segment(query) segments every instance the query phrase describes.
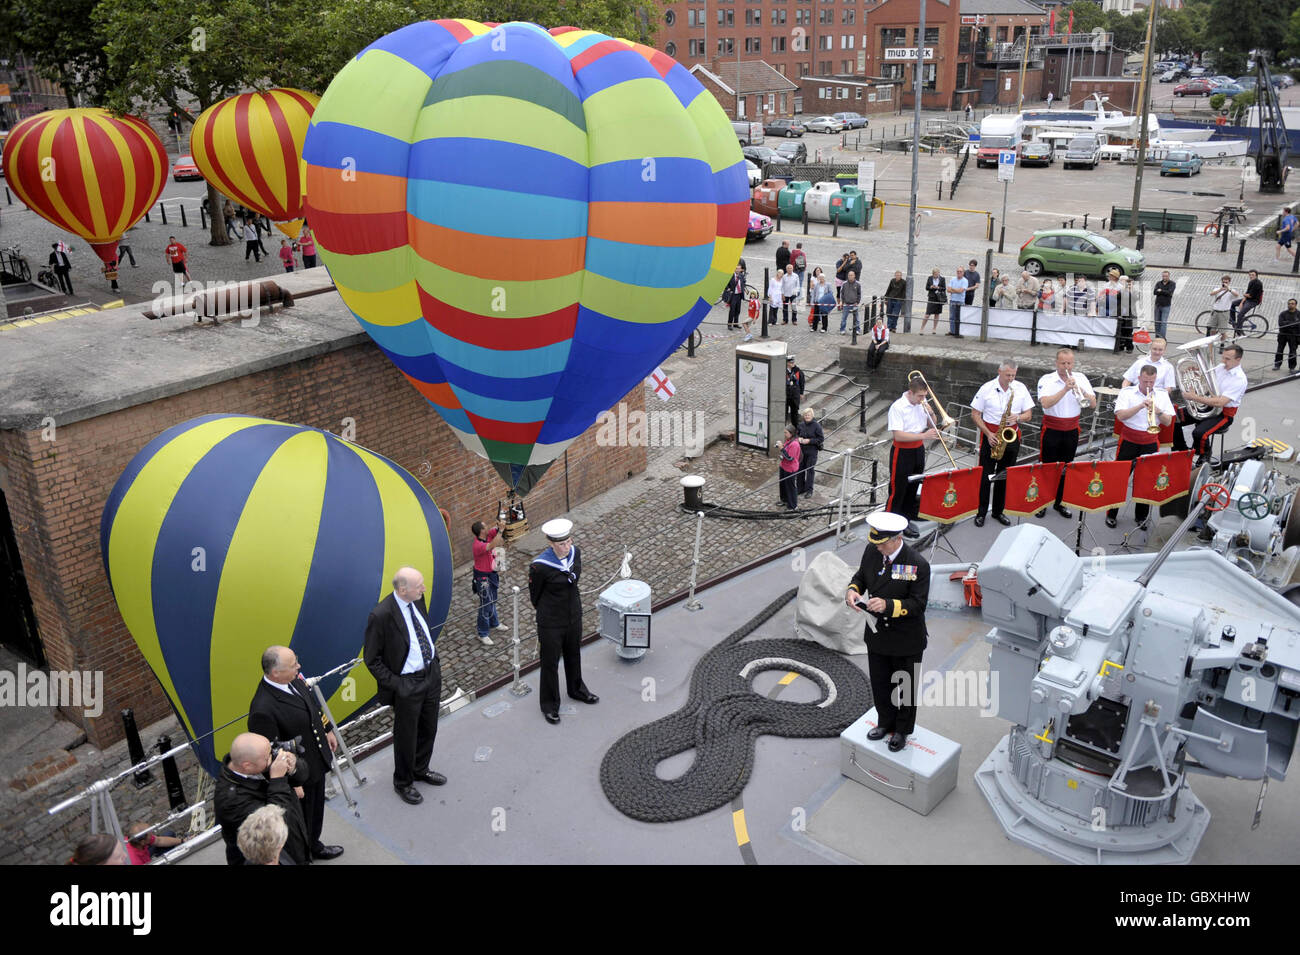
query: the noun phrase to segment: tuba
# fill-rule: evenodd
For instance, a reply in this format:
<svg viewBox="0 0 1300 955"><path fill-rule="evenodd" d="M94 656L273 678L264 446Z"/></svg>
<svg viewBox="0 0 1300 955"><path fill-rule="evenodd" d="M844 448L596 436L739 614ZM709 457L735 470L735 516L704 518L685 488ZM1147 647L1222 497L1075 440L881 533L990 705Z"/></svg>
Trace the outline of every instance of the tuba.
<svg viewBox="0 0 1300 955"><path fill-rule="evenodd" d="M1216 335L1190 341L1177 347L1188 354L1175 363L1175 376L1178 387L1183 394L1187 412L1193 418L1206 419L1219 409L1195 401L1187 396L1190 391L1206 396L1218 396L1213 370L1215 363L1215 346L1220 338Z"/></svg>

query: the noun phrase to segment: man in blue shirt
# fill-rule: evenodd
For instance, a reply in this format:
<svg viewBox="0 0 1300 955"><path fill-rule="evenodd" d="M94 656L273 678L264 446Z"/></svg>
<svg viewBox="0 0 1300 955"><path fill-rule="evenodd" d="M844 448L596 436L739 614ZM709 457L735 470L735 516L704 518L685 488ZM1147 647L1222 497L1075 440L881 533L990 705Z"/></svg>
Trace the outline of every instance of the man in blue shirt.
<svg viewBox="0 0 1300 955"><path fill-rule="evenodd" d="M1292 212L1290 207L1285 207L1283 217L1279 225L1275 255L1275 260L1279 259L1283 248L1290 250L1298 222L1297 218Z"/></svg>
<svg viewBox="0 0 1300 955"><path fill-rule="evenodd" d="M956 277L948 281L947 288L949 295L949 308L950 330L947 335L960 338L960 328L961 308L966 302L966 295L969 284L966 278L962 267L958 267L956 271Z"/></svg>

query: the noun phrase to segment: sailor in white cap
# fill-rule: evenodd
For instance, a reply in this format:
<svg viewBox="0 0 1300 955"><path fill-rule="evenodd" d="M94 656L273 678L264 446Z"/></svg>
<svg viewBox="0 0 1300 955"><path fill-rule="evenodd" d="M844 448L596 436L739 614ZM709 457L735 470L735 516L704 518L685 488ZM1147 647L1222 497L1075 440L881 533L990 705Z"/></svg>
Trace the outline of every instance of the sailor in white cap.
<svg viewBox="0 0 1300 955"><path fill-rule="evenodd" d="M541 528L551 545L532 561L529 571L529 595L536 612L541 663L540 670L540 705L546 721L560 723L559 704L558 666L562 655L564 661L568 696L590 705L598 702L598 697L587 689L581 675L582 604L579 589L581 559L578 547L572 541L573 522L561 518L546 522Z"/></svg>
<svg viewBox="0 0 1300 955"><path fill-rule="evenodd" d="M878 510L868 516L870 546L866 547L859 567L844 597L849 606L875 615L868 620L864 635L868 650L868 665L878 723L868 734L868 739L879 740L888 737L888 748L895 752L902 750L915 727L919 687L916 680L928 636L924 617L930 582L930 568L924 557L901 537L909 524L903 515Z"/></svg>

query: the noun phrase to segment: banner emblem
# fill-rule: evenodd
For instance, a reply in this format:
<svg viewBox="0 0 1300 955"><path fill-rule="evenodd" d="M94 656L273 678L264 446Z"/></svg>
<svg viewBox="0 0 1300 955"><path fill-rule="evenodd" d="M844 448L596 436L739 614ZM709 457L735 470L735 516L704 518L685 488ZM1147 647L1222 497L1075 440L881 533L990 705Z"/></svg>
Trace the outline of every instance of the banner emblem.
<svg viewBox="0 0 1300 955"><path fill-rule="evenodd" d="M958 498L957 491L953 482L950 480L946 491L943 497L941 506L946 509L950 509L956 506Z"/></svg>
<svg viewBox="0 0 1300 955"><path fill-rule="evenodd" d="M1166 466L1162 466L1161 470L1155 482L1155 489L1162 492L1169 488L1170 482L1168 471Z"/></svg>
<svg viewBox="0 0 1300 955"><path fill-rule="evenodd" d="M1096 498L1102 496L1105 490L1104 482L1101 477L1099 472L1094 471L1093 476L1087 486L1086 494L1090 497Z"/></svg>

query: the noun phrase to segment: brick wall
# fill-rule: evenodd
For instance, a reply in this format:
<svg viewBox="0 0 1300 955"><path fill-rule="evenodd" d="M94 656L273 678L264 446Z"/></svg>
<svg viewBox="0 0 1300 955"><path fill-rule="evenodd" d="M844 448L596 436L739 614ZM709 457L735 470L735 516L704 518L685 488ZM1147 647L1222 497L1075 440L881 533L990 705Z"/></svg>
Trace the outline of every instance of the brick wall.
<svg viewBox="0 0 1300 955"><path fill-rule="evenodd" d="M470 524L477 519L492 520L505 486L490 463L466 450L428 404L373 345L366 343L83 421L57 426L51 442L39 431L0 431L0 459L12 521L44 647L51 669L104 670L105 715L87 720L79 710L65 710L64 717L83 727L92 744L102 747L122 738L119 710L131 706L141 727L171 715L171 709L119 615L105 577L99 546L100 517L111 488L132 457L159 432L191 418L213 412L250 414L340 433L347 417L354 421L356 443L391 459L415 475L450 516L453 556L457 564L470 559ZM593 427L568 452L567 495L573 506L646 469L646 448L597 447ZM566 466L562 456L526 498L531 526L566 510ZM632 410L646 407L640 382L624 399Z"/></svg>

